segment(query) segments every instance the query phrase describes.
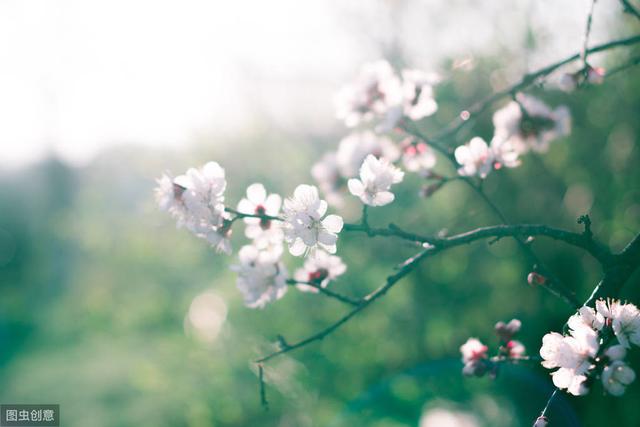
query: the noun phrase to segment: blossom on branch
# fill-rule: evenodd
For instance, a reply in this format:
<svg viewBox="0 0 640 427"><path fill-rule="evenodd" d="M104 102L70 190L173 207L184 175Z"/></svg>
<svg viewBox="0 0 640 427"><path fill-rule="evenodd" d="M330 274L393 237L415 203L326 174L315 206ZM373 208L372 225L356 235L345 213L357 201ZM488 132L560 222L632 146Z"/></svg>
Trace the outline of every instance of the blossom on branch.
<svg viewBox="0 0 640 427"><path fill-rule="evenodd" d="M540 350L540 355L543 359L542 365L547 369L560 368L552 374L553 383L557 388L564 389L574 395L582 395L587 393L588 389L585 383L587 379L587 373L592 367L591 359L595 357L599 349L599 343L598 334L585 324L576 324L577 329L570 329L570 335L564 336L555 332L547 334L543 337L543 344Z"/></svg>
<svg viewBox="0 0 640 427"><path fill-rule="evenodd" d="M493 154L486 142L481 137L474 137L466 144L456 148L454 154L456 161L462 166L458 170L459 174L463 176L478 176L484 179L493 168Z"/></svg>
<svg viewBox="0 0 640 427"><path fill-rule="evenodd" d="M519 341L515 340L511 340L506 343L507 356L512 359L518 359L524 357L526 353L526 347Z"/></svg>
<svg viewBox="0 0 640 427"><path fill-rule="evenodd" d="M402 154L402 161L403 165L407 171L426 174L433 169L436 164L437 159L434 150L429 147L426 143L408 140L404 144Z"/></svg>
<svg viewBox="0 0 640 427"><path fill-rule="evenodd" d="M604 368L602 374L602 384L609 394L616 396L620 396L624 394L626 387L634 381L636 377L635 372L627 365L623 361L617 360Z"/></svg>
<svg viewBox="0 0 640 427"><path fill-rule="evenodd" d="M600 300L596 301L596 311L610 324L613 331L620 344L630 349L630 344L634 344L640 346L640 312L637 307L633 304L628 303L624 304L617 300Z"/></svg>
<svg viewBox="0 0 640 427"><path fill-rule="evenodd" d="M484 375L489 367L487 356L488 347L476 338L470 338L459 348L462 355L462 361L464 365L463 374L469 376L475 375L476 376L480 376Z"/></svg>
<svg viewBox="0 0 640 427"><path fill-rule="evenodd" d="M231 223L229 215L225 212L224 199L224 193L227 184L224 170L217 162L209 162L200 169L190 168L185 174L172 179L167 173L159 179L156 191L156 199L161 209L167 211L176 219L178 226L183 226L195 235L208 241L217 251L229 254L231 250L229 238L231 234Z"/></svg>
<svg viewBox="0 0 640 427"><path fill-rule="evenodd" d="M205 225L216 227L222 225L224 218L224 193L227 184L224 170L217 162L208 162L201 169L191 168L185 174L186 178L182 179L179 176L176 181L185 183L186 188L182 196L183 200L188 212L187 219L187 228L191 225L196 225L200 226Z"/></svg>
<svg viewBox="0 0 640 427"><path fill-rule="evenodd" d="M347 268L341 258L334 255L330 255L323 251L318 250L313 256L308 257L305 261L303 268L297 270L294 277L299 282L309 282L324 288L332 281L339 277L345 272ZM302 291L311 292L319 292L315 287L304 284L298 284L297 288Z"/></svg>
<svg viewBox="0 0 640 427"><path fill-rule="evenodd" d="M504 342L509 342L513 337L521 328L521 321L517 319L513 319L507 323L501 321L497 322L494 328L496 333L500 339Z"/></svg>
<svg viewBox="0 0 640 427"><path fill-rule="evenodd" d="M230 239L232 232L231 226L232 224L228 214L224 213L223 216L223 224L218 227L213 227L205 223L202 223L194 225L190 228L194 235L205 240L218 252L224 253L228 255L232 254L232 248Z"/></svg>
<svg viewBox="0 0 640 427"><path fill-rule="evenodd" d="M246 237L252 240L254 246L261 250L271 250L275 252L282 252L282 244L284 236L281 225L278 221L266 217L278 217L282 201L281 197L277 194L270 194L268 195L263 185L259 183L255 183L248 187L246 193L247 197L242 199L239 203L237 209L240 213L261 216L263 218L249 217L243 218L246 224L245 233Z"/></svg>
<svg viewBox="0 0 640 427"><path fill-rule="evenodd" d="M427 73L419 70L402 70L402 79L403 109L404 115L412 120L418 120L432 115L437 111L438 107L433 95L433 85L437 82L438 78L436 75Z"/></svg>
<svg viewBox="0 0 640 427"><path fill-rule="evenodd" d="M163 174L161 178L157 179L158 188L157 186L154 192L156 200L160 209L167 212L177 220L179 226L183 225L186 220L187 211L182 197L187 185L186 182L172 178L169 174Z"/></svg>
<svg viewBox="0 0 640 427"><path fill-rule="evenodd" d="M565 73L561 75L557 82L560 89L566 92L570 92L573 91L585 83L596 85L603 83L606 73L606 69L599 67L594 67L588 64L587 67L572 73Z"/></svg>
<svg viewBox="0 0 640 427"><path fill-rule="evenodd" d="M384 159L378 159L370 154L364 161L360 169L360 179L350 179L348 182L349 191L355 196L359 197L364 204L371 206L382 206L391 203L395 198L394 194L389 191L392 185L401 182L405 173Z"/></svg>
<svg viewBox="0 0 640 427"><path fill-rule="evenodd" d="M336 252L336 245L338 234L343 228L343 219L337 215L325 215L328 207L326 201L320 199L317 187L308 185L300 185L294 190L294 196L285 200L283 210L285 220L284 227L285 239L289 245L289 252L295 256L300 256L319 247L332 254Z"/></svg>
<svg viewBox="0 0 640 427"><path fill-rule="evenodd" d="M246 245L241 248L239 252L239 264L231 266L232 270L238 273L237 286L244 297L245 306L252 308L263 308L267 303L275 301L283 297L287 290L287 271L283 264L271 253L259 250L255 247L251 245Z"/></svg>
<svg viewBox="0 0 640 427"><path fill-rule="evenodd" d="M546 152L552 140L568 135L571 129L571 119L569 111L565 105L553 110L543 102L531 96L520 94L516 95L516 100L509 103L504 107L496 111L493 116L493 122L495 130L494 139L509 143L520 155L532 150L539 152Z"/></svg>
<svg viewBox="0 0 640 427"><path fill-rule="evenodd" d="M554 384L561 389L565 389L570 393L576 395L586 394L589 390L587 381L600 375L604 387L610 394L618 396L624 393L625 387L635 379L635 373L623 361L626 355L626 349L632 344L639 344L638 338L640 322L639 318L640 314L636 306L628 303L624 304L617 300L600 300L595 302L596 308L583 307L568 319L569 335L565 336L554 332L544 335L540 354L543 359L542 365L549 369L560 368L552 374ZM611 340L615 337L618 343Z"/></svg>
<svg viewBox="0 0 640 427"><path fill-rule="evenodd" d="M390 112L391 108L400 105L402 98L402 90L400 80L389 63L384 60L374 62L363 65L355 81L341 90L336 97L337 117L345 122L347 127L354 127L364 122L370 122L375 118L379 118Z"/></svg>

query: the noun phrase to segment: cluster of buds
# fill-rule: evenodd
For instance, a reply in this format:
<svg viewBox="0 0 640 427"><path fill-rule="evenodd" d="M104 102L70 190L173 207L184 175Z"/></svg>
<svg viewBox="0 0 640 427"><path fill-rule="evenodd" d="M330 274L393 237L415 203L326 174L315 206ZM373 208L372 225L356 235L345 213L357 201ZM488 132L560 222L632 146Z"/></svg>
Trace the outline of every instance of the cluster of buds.
<svg viewBox="0 0 640 427"><path fill-rule="evenodd" d="M464 366L462 371L464 375L481 377L487 374L492 378L496 377L501 363L510 362L515 362L526 359L525 353L526 351L525 346L520 342L513 339L516 334L521 328L521 322L517 319L513 319L507 323L500 321L495 326L495 332L499 339L499 345L496 356L488 357L488 347L476 338L470 338L460 348L462 359Z"/></svg>

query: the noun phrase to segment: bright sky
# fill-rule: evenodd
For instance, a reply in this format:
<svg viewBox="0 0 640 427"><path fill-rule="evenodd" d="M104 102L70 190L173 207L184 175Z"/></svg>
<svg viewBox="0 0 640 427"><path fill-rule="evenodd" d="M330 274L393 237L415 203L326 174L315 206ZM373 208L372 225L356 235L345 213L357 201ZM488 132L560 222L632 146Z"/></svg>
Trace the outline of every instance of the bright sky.
<svg viewBox="0 0 640 427"><path fill-rule="evenodd" d="M53 152L73 163L85 163L102 148L117 143L138 143L162 147L186 145L199 132L231 131L245 125L256 111L266 111L280 125L325 127L332 124L332 94L342 81L352 76L361 62L379 57L379 42L389 42L395 22L402 22L400 36L417 65L435 66L444 55L477 54L494 44L499 33L512 34L503 43L518 49L527 20L542 33L550 33L545 59L575 51L579 45L588 0L542 0L533 6L514 6L513 0L497 0L479 7L476 1L416 0L391 15L387 5L408 3L397 0L362 2L355 0L108 0L0 0L0 167L26 164ZM608 0L597 2L603 16L616 12ZM594 39L602 38L599 29L611 18L601 17L595 20Z"/></svg>

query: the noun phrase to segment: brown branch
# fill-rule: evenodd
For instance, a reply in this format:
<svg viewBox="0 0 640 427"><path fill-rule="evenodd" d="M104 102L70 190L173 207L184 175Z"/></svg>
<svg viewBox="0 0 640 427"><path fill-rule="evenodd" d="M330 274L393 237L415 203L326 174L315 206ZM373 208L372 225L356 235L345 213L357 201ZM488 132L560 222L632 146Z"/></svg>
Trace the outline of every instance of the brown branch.
<svg viewBox="0 0 640 427"><path fill-rule="evenodd" d="M347 304L354 306L359 306L362 301L352 298L330 290L318 284L313 282L309 282L299 281L292 279L287 280L287 284L292 285L297 285L299 284L309 286L314 288L325 295L331 297L340 301Z"/></svg>
<svg viewBox="0 0 640 427"><path fill-rule="evenodd" d="M605 270L603 277L587 300L583 305L593 305L597 299L604 298L616 298L624 285L635 271L640 267L640 232L634 238L620 253L613 256L613 261Z"/></svg>
<svg viewBox="0 0 640 427"><path fill-rule="evenodd" d="M607 248L602 244L586 237L582 234L572 232L539 224L520 224L508 225L507 224L484 227L431 242L435 246L442 249L469 243L479 240L492 237L514 237L543 236L566 243L573 246L580 248L586 251L599 261L606 264L610 263L613 256Z"/></svg>
<svg viewBox="0 0 640 427"><path fill-rule="evenodd" d="M513 236L519 245L532 267L542 274L548 279L542 286L551 293L575 308L579 308L580 304L573 292L568 289L561 281L550 269L546 267L531 247L519 236ZM508 224L506 217L484 192L481 187L475 184L471 181L466 181L473 189L485 202L500 220L506 225Z"/></svg>
<svg viewBox="0 0 640 427"><path fill-rule="evenodd" d="M635 18L640 19L640 13L637 8L632 5L629 0L620 0L624 9L624 12L629 14L635 17Z"/></svg>
<svg viewBox="0 0 640 427"><path fill-rule="evenodd" d="M259 363L258 366L258 373L260 388L260 400L261 404L265 410L266 411L268 411L269 405L268 406L268 401L266 395L266 387L264 377L264 369L263 364Z"/></svg>
<svg viewBox="0 0 640 427"><path fill-rule="evenodd" d="M480 115L495 103L503 98L511 96L516 93L527 88L533 84L539 79L547 76L563 66L575 61L581 58L581 53L577 53L562 60L540 69L531 73L526 74L519 82L508 88L490 95L482 101L475 104L466 110L469 114L465 121L459 117L451 123L441 132L434 139L439 141L450 138L456 134L468 123L476 116ZM640 35L617 40L595 46L586 50L586 54L590 54L600 52L619 47L640 43Z"/></svg>
<svg viewBox="0 0 640 427"><path fill-rule="evenodd" d="M428 256L438 252L435 248L430 248L422 251L415 256L406 260L398 271L387 278L384 284L364 298L360 304L337 321L319 332L311 336L293 344L288 344L279 350L256 360L256 363L262 363L279 356L290 352L322 339L333 332L338 329L353 317L372 303L384 295L400 280L415 269L420 262L422 260Z"/></svg>
<svg viewBox="0 0 640 427"><path fill-rule="evenodd" d="M360 231L373 235L398 236L415 242L428 243L428 247L415 256L405 261L396 273L388 277L383 285L362 299L356 307L330 326L311 336L295 343L283 345L281 349L257 360L256 363L262 363L280 355L290 352L322 339L339 328L357 314L383 295L401 279L412 271L422 259L451 248L467 244L490 237L521 237L538 235L552 238L586 250L596 258L608 261L612 256L606 247L592 239L588 239L582 234L554 228L543 225L522 224L516 225L500 225L480 228L467 232L444 238L426 237L404 232L397 232L392 229L380 229L372 228L366 229L362 224L353 226L353 231ZM580 306L576 301L571 301L572 306Z"/></svg>
<svg viewBox="0 0 640 427"><path fill-rule="evenodd" d="M597 0L592 0L588 14L586 23L585 28L585 32L583 42L583 48L580 56L584 66L584 73L588 73L589 65L587 60L589 52L588 47L589 36L590 36L592 25L594 11Z"/></svg>

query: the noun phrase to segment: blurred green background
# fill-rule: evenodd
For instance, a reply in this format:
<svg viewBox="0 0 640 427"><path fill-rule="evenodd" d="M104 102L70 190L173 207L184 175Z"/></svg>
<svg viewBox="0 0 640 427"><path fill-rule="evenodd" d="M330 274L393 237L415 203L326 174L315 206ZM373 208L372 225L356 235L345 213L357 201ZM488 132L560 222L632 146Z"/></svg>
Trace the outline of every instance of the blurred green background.
<svg viewBox="0 0 640 427"><path fill-rule="evenodd" d="M438 407L471 415L451 426L528 426L545 404L552 387L548 372L537 365L506 367L495 380L463 378L458 348L469 336L477 336L495 349L494 322L518 317L524 323L519 339L536 355L543 333L560 328L571 312L563 302L525 282L529 267L511 239L460 247L431 258L383 298L326 339L267 364L269 411L261 407L257 377L249 362L272 349L278 333L294 342L328 325L348 309L338 302L291 289L285 297L261 310L245 309L228 266L235 258L216 254L203 242L176 228L172 220L155 208L152 192L155 178L168 169L178 172L213 159L227 169L227 201L235 206L249 184L257 181L286 196L299 183L310 183L309 167L325 150L334 148L345 131L316 134L278 130L265 117L219 145L216 134L204 135L188 150L173 151L124 146L106 150L85 167L71 167L54 157L24 169L2 172L0 184L0 403L60 403L64 426L366 426L385 427L418 426L425 412ZM521 167L490 174L484 188L513 222L542 223L578 231L577 216L589 212L595 235L618 251L640 230L640 155L636 142L640 129L640 69L630 69L594 86L569 94L539 87L531 91L552 105L567 104L574 122L572 136L556 142L547 155L527 154ZM391 221L419 233L458 232L499 222L463 183L451 182L427 200L418 196L423 180L409 174L392 205L371 210L371 224L384 225ZM374 290L396 265L416 250L401 240L341 234L338 250L349 269L332 287L356 297ZM622 398L607 397L598 386L586 397L557 400L550 413L555 426L638 425L640 382L636 381ZM490 92L490 75L510 58L506 56L479 59L474 71L454 70L437 90L439 113L420 125L432 134L475 100ZM534 248L561 279L583 300L600 278L599 266L588 254L539 238ZM208 342L189 329L188 314L194 297L213 292L218 321ZM640 277L636 273L620 296L640 304ZM492 137L491 115L487 114L465 134ZM348 207L344 213L346 221L356 222L359 210ZM625 60L624 53L606 56L612 66ZM640 370L640 356L635 349L631 354L631 366ZM301 264L299 259L286 258L290 273ZM234 233L235 250L243 243L241 228ZM439 161L438 171L453 174L446 161Z"/></svg>

